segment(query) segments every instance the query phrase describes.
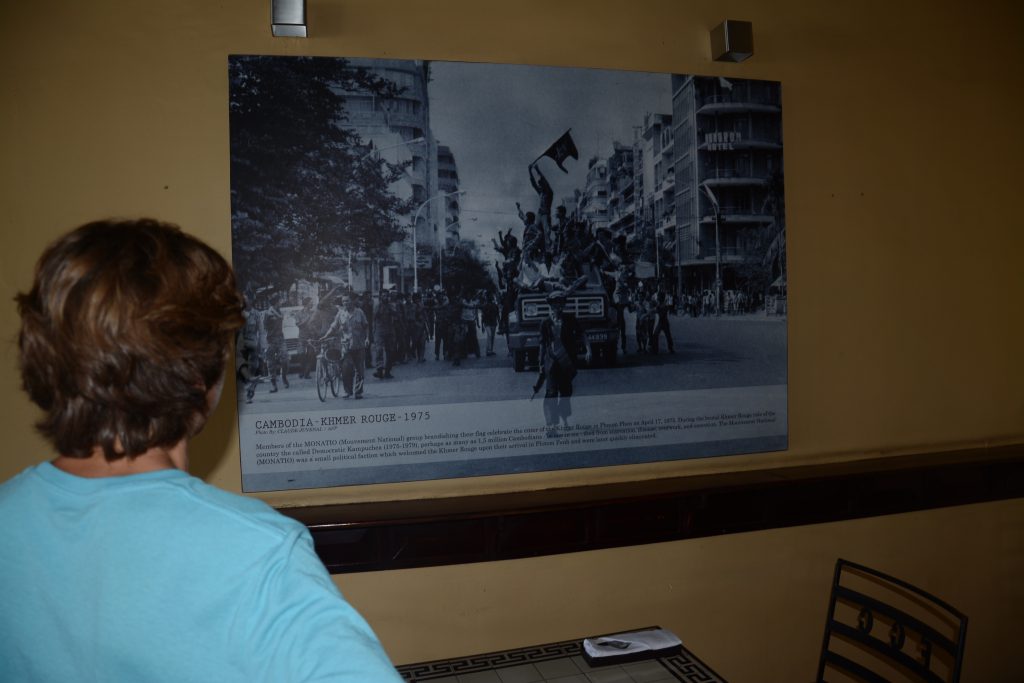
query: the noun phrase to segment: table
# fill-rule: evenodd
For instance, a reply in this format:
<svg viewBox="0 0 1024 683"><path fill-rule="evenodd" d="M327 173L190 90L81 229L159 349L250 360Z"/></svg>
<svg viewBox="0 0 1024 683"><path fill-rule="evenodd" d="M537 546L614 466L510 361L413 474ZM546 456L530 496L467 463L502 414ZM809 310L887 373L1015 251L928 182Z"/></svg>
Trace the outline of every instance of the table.
<svg viewBox="0 0 1024 683"><path fill-rule="evenodd" d="M582 639L578 639L476 655L405 665L397 667L404 680L413 683L425 682L436 683L673 683L680 680L689 683L726 683L722 678L684 646L679 654L657 659L592 667L585 662L582 655ZM628 630L644 630L656 626Z"/></svg>

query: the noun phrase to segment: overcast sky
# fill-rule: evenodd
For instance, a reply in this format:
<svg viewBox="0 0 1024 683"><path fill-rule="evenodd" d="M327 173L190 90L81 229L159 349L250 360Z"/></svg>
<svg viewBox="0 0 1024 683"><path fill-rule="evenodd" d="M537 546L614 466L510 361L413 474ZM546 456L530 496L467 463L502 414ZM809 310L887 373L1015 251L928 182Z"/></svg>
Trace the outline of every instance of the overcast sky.
<svg viewBox="0 0 1024 683"><path fill-rule="evenodd" d="M645 112L671 114L671 75L621 71L445 62L432 62L429 89L431 127L439 143L451 147L459 173L461 189L468 191L462 198L462 238L487 242L500 229L515 227L517 237L521 237L521 224L516 216L515 202L520 200L525 210L536 211L537 197L530 184L527 167L569 128L581 157L564 163L569 175L565 174L547 157L540 166L555 190L555 207L576 188L584 189L588 161L594 156L609 157L614 141L632 145L634 126L642 125Z"/></svg>

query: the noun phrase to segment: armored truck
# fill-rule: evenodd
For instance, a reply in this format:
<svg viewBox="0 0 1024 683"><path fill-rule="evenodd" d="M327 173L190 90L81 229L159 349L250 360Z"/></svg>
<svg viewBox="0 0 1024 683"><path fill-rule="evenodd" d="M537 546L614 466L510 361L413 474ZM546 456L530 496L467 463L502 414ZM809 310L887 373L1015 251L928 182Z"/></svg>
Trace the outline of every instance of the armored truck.
<svg viewBox="0 0 1024 683"><path fill-rule="evenodd" d="M565 312L575 315L583 328L592 350L591 366L601 365L610 366L615 364L618 338L617 312L604 288L599 283L588 283L585 287L575 290L567 296ZM546 292L521 292L516 299L514 309L510 311L508 323L508 344L513 356L513 369L520 373L529 367L537 367L539 359L540 333L541 322L550 315ZM584 348L579 348L580 357L584 356Z"/></svg>

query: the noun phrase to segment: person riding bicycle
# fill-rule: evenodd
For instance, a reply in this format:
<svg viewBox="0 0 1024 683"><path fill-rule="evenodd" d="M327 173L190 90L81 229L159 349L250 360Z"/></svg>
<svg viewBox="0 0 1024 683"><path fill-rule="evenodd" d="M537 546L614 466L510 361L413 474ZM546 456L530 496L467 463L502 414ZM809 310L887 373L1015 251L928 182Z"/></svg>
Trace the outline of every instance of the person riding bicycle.
<svg viewBox="0 0 1024 683"><path fill-rule="evenodd" d="M366 355L365 355L368 338L369 324L364 312L357 307L351 295L345 293L341 299L342 305L333 321L321 338L323 342L336 332L340 332L341 348L341 375L346 398L350 398L354 395L356 399L361 399L363 395Z"/></svg>

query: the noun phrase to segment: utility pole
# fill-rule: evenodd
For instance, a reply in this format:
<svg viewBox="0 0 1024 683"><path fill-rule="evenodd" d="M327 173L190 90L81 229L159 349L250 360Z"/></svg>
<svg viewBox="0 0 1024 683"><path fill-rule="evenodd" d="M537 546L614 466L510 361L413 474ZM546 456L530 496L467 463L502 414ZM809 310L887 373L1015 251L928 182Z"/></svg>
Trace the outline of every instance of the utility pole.
<svg viewBox="0 0 1024 683"><path fill-rule="evenodd" d="M716 316L720 314L721 306L721 259L720 236L721 210L720 204L717 198L705 181L701 184L701 188L710 201L714 211L715 237L715 279L714 283L715 293Z"/></svg>
<svg viewBox="0 0 1024 683"><path fill-rule="evenodd" d="M432 201L439 198L445 198L465 194L467 190L458 190L453 192L436 194L429 197L420 204L417 208L412 221L413 261L413 274L414 278L413 287L413 292L418 292L418 281L417 236L416 237L419 216L423 208ZM441 250L443 250L444 240L444 235L442 235L442 241Z"/></svg>

